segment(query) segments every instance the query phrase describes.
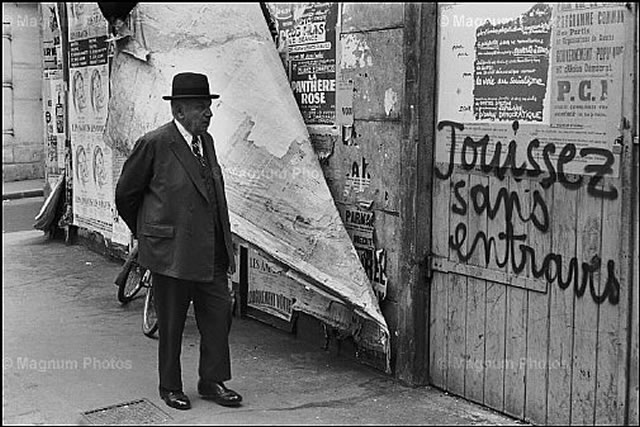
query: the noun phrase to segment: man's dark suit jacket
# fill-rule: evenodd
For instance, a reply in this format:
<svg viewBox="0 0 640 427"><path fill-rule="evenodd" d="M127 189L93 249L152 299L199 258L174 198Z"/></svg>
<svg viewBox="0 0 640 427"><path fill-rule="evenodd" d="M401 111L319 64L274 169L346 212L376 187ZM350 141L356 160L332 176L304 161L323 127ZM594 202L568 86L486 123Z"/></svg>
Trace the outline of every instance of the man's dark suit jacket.
<svg viewBox="0 0 640 427"><path fill-rule="evenodd" d="M219 219L230 265L235 269L228 212L221 169L218 163L212 137L207 133L200 138L213 174L217 199L217 212L212 211L204 179L201 175L198 162L173 121L146 134L138 140L124 165L116 187L116 206L120 215L137 238L139 250L138 261L152 272L180 279L198 281L212 281L216 256L215 249L217 240L215 221Z"/></svg>

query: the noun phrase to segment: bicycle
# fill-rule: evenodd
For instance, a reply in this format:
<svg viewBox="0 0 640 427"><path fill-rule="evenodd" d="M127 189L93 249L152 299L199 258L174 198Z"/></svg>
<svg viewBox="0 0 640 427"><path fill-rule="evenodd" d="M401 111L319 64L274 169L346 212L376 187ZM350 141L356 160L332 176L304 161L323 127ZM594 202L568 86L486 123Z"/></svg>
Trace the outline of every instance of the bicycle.
<svg viewBox="0 0 640 427"><path fill-rule="evenodd" d="M145 335L154 339L158 327L151 271L143 267L137 262L138 250L137 244L135 244L124 263L122 269L116 278L115 283L118 287L117 297L121 304L125 305L135 298L138 293L143 287L147 289L144 303L142 323L142 330Z"/></svg>

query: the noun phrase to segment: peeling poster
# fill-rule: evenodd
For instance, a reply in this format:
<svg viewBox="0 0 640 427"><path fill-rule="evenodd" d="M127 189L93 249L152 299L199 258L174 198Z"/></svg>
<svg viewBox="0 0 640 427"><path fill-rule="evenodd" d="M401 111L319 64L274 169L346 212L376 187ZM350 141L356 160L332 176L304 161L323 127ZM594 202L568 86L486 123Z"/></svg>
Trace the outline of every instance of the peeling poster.
<svg viewBox="0 0 640 427"><path fill-rule="evenodd" d="M302 5L274 6L276 10L275 16L279 30L279 35L287 46L289 62L289 78L294 95L303 117L304 121L307 125L322 124L334 125L336 118L335 110L336 102L336 29L338 10L338 3L306 3Z"/></svg>

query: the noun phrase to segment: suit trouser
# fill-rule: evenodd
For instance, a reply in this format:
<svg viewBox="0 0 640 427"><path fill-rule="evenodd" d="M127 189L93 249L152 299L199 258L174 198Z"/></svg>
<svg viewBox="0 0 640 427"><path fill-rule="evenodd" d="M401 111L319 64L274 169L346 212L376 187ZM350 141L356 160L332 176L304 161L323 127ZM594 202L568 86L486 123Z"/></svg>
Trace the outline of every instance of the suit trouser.
<svg viewBox="0 0 640 427"><path fill-rule="evenodd" d="M155 293L158 322L159 344L158 350L159 382L160 390L176 391L182 389L181 361L180 361L183 331L190 302L193 301L195 316L200 335L199 378L205 382L214 382L227 381L231 379L229 347L228 337L232 319L231 295L228 288L227 265L215 267L213 282L199 282L183 280L157 274L153 274L153 285Z"/></svg>

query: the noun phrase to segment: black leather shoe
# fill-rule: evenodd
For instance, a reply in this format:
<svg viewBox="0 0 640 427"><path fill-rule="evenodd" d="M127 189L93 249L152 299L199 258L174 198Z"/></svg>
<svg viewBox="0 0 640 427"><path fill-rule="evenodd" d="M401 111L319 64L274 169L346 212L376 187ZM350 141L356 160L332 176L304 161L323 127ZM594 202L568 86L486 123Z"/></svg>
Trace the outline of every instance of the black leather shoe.
<svg viewBox="0 0 640 427"><path fill-rule="evenodd" d="M236 392L225 387L225 386L222 382L214 383L207 383L199 382L198 387L198 391L202 398L207 400L211 400L223 406L235 407L240 405L242 401L242 397Z"/></svg>
<svg viewBox="0 0 640 427"><path fill-rule="evenodd" d="M167 405L173 408L181 410L187 410L191 408L191 404L189 398L181 391L164 391L160 393L160 397L164 400Z"/></svg>

